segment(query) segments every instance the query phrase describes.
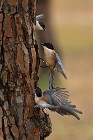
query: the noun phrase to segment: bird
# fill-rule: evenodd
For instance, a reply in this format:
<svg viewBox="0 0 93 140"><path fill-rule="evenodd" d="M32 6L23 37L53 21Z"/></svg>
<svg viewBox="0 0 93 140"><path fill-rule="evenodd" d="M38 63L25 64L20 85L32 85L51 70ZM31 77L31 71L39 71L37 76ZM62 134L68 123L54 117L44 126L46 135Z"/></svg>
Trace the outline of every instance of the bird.
<svg viewBox="0 0 93 140"><path fill-rule="evenodd" d="M44 51L44 57L46 64L49 68L54 70L55 71L60 72L64 77L65 78L67 79L66 73L65 72L64 67L61 60L60 59L59 55L58 55L54 49L54 46L50 43L41 43L42 47L43 45Z"/></svg>
<svg viewBox="0 0 93 140"><path fill-rule="evenodd" d="M42 14L40 15L38 15L37 14L36 19L35 31L44 30L46 29L46 27L44 23L45 22L38 21L44 17L44 15Z"/></svg>
<svg viewBox="0 0 93 140"><path fill-rule="evenodd" d="M68 101L68 99L69 95L67 93L69 92L65 90L67 89L63 88L57 87L53 89L45 90L43 93L37 86L36 94L37 96L35 100L36 106L36 107L47 108L52 111L56 112L61 115L63 116L66 115L72 115L78 119L79 121L80 119L80 118L77 114L77 113L82 114L82 112L76 109L76 106L71 104L72 103Z"/></svg>
<svg viewBox="0 0 93 140"><path fill-rule="evenodd" d="M64 68L64 67L61 60L59 56L54 49L54 46L50 43L41 43L41 45L44 49L44 59L46 64L49 68L50 69L49 78L49 89L51 89L55 87L54 84L54 71L60 72L64 77L66 80L67 78L66 74Z"/></svg>

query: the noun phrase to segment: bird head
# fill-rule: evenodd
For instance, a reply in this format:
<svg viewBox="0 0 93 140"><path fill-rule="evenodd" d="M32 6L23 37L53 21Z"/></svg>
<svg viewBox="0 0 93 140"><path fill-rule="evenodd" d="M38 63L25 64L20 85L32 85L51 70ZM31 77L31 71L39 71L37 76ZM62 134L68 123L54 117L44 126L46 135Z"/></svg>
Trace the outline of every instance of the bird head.
<svg viewBox="0 0 93 140"><path fill-rule="evenodd" d="M54 46L50 43L42 43L40 44L44 47L46 47L51 50L54 50Z"/></svg>
<svg viewBox="0 0 93 140"><path fill-rule="evenodd" d="M42 91L38 86L35 91L36 91L37 98L38 97L42 97Z"/></svg>

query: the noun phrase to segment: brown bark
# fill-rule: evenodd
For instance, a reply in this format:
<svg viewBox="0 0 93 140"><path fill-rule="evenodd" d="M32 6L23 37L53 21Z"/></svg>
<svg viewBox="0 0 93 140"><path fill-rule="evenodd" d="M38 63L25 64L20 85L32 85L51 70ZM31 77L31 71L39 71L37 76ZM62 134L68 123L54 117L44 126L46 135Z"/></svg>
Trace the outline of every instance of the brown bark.
<svg viewBox="0 0 93 140"><path fill-rule="evenodd" d="M51 130L51 123L48 115L42 110L38 108L35 108L35 103L34 99L35 95L35 89L37 85L39 77L38 78L39 62L38 46L33 37L33 24L35 24L36 2L35 0L1 0L0 3L0 140L36 140L43 139L50 134Z"/></svg>

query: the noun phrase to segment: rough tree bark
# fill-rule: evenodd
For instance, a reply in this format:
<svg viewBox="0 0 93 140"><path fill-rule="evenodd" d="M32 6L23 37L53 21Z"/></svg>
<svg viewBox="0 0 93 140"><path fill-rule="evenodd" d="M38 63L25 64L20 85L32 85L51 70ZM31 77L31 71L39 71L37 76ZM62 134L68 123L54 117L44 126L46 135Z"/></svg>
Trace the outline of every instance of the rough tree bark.
<svg viewBox="0 0 93 140"><path fill-rule="evenodd" d="M36 2L35 0L0 0L0 140L37 140L41 139L42 140L46 137L51 133L51 122L48 115L41 109L37 108L35 108L35 99L34 101L35 93L35 88L37 87L39 76L38 78L39 62L38 45L34 39L33 36L33 24L35 24Z"/></svg>

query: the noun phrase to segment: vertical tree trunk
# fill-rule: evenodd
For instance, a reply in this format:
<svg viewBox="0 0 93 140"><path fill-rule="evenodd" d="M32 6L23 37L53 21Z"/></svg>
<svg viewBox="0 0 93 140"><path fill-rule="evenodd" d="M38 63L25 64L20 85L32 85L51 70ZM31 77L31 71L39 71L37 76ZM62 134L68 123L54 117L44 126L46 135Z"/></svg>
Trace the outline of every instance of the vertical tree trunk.
<svg viewBox="0 0 93 140"><path fill-rule="evenodd" d="M35 24L36 2L35 0L1 0L0 3L0 140L36 140L43 139L50 134L51 130L51 123L49 117L43 110L38 108L38 109L34 107L35 105L34 97L35 91L37 84L39 78L38 77L39 61L38 46L35 42L33 35L34 30L33 29L33 24Z"/></svg>

